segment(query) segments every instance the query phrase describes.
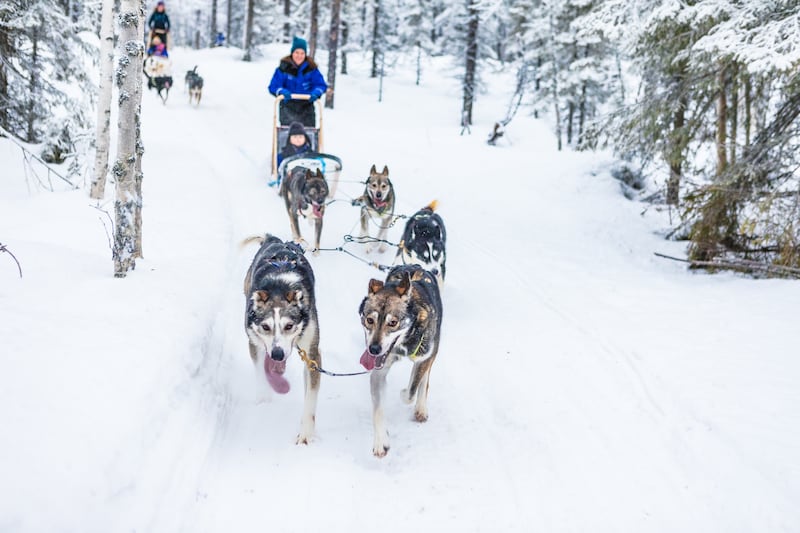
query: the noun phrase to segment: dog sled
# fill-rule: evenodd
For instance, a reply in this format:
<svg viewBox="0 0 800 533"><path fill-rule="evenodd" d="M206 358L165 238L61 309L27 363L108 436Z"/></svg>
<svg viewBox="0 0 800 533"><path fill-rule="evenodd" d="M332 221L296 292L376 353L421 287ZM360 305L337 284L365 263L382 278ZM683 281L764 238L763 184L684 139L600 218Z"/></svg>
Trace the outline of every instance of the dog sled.
<svg viewBox="0 0 800 533"><path fill-rule="evenodd" d="M144 73L148 80L148 89L155 88L163 103L166 103L170 89L173 84L171 60L167 57L151 55L145 58L143 68Z"/></svg>
<svg viewBox="0 0 800 533"><path fill-rule="evenodd" d="M270 186L275 186L280 192L280 185L283 180L294 168L300 166L315 172L319 170L324 176L329 188L329 199L335 195L342 167L341 158L323 152L323 108L321 99L318 100L317 127L304 126L304 129L312 148L306 152L286 157L278 166L278 155L282 147L286 145L289 135L290 126L286 124L280 124L278 119L280 102L285 98L280 94L275 101L273 119L273 135L271 165L271 177ZM292 94L292 100L310 100L309 95L299 94Z"/></svg>

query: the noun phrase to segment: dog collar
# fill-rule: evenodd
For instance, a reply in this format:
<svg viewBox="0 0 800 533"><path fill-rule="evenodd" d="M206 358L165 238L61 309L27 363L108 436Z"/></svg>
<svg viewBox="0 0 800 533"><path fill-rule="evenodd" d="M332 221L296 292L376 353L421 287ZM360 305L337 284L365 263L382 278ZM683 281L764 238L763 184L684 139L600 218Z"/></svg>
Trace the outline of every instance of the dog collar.
<svg viewBox="0 0 800 533"><path fill-rule="evenodd" d="M414 351L408 356L412 361L417 360L415 359L420 356L418 354L424 340L424 335L422 336L421 336L420 340Z"/></svg>

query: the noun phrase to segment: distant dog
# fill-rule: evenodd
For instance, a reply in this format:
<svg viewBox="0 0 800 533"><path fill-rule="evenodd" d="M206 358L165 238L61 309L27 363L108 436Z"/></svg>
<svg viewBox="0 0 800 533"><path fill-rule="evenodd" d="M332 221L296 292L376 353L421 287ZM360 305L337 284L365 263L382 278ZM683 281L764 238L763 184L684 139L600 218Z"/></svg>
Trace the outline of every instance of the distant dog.
<svg viewBox="0 0 800 533"><path fill-rule="evenodd" d="M287 212L289 216L292 234L295 241L300 242L302 238L299 230L298 215L306 217L314 221L315 227L315 237L314 241L315 255L319 248L326 200L329 193L328 185L322 172L318 169L314 172L301 166L293 167L289 174L281 183L280 195L284 197Z"/></svg>
<svg viewBox="0 0 800 533"><path fill-rule="evenodd" d="M364 194L352 201L354 205L361 205L361 213L360 218L362 239L369 237L369 224L370 220L374 221L378 226L377 241L385 240L393 218L395 203L395 193L389 177L388 167L384 166L382 172L378 173L374 164L370 170L370 174L367 180ZM379 252L383 253L386 249L386 244L380 241L379 248ZM367 242L365 251L369 254L372 250L372 244Z"/></svg>
<svg viewBox="0 0 800 533"><path fill-rule="evenodd" d="M283 376L287 359L295 346L305 351L310 359L321 365L318 319L314 291L314 274L300 247L292 242L285 243L274 236L249 238L245 243L255 241L262 243L244 279L245 307L245 328L249 341L250 356L254 363L259 381L263 380L262 368L270 387L279 394L286 394L291 386ZM306 366L304 375L305 391L304 408L297 443L307 444L314 433L316 405L320 381L319 373L311 372Z"/></svg>
<svg viewBox="0 0 800 533"><path fill-rule="evenodd" d="M359 360L366 369L371 371L370 382L373 407L373 419L374 431L373 454L378 457L384 457L389 449L389 439L383 416L382 399L385 395L386 377L393 362L406 355L414 362L408 386L402 393L405 403L416 401L414 412L417 422L425 422L428 418L427 399L430 369L438 353L442 315L442 305L437 281L432 274L418 265L400 265L392 268L388 274L385 283L374 279L370 280L367 295L361 303L359 311L367 348Z"/></svg>
<svg viewBox="0 0 800 533"><path fill-rule="evenodd" d="M144 61L143 66L143 70L148 80L148 89L155 89L164 104L168 98L169 91L173 84L173 79L170 74L171 68L171 61L167 58L156 56L148 56Z"/></svg>
<svg viewBox="0 0 800 533"><path fill-rule="evenodd" d="M438 202L434 201L427 206L421 209L410 218L406 224L401 242L395 260L395 264L417 264L432 272L437 278L440 288L443 286L446 268L446 230L442 219L435 211Z"/></svg>
<svg viewBox="0 0 800 533"><path fill-rule="evenodd" d="M191 70L187 71L185 77L185 86L187 87L189 95L189 103L192 104L199 105L201 99L204 82L203 78L197 73L197 65Z"/></svg>

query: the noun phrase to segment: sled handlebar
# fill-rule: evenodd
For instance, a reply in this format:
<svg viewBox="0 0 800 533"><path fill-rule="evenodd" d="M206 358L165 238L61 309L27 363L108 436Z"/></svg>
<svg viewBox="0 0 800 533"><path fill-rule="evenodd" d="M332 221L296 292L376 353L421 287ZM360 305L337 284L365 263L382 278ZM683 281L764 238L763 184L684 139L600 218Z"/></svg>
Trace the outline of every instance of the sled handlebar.
<svg viewBox="0 0 800 533"><path fill-rule="evenodd" d="M298 93L298 94L293 93L289 96L291 96L290 100L310 100L311 98L312 97L308 94L302 94ZM278 95L277 97L278 101L287 99L282 95Z"/></svg>

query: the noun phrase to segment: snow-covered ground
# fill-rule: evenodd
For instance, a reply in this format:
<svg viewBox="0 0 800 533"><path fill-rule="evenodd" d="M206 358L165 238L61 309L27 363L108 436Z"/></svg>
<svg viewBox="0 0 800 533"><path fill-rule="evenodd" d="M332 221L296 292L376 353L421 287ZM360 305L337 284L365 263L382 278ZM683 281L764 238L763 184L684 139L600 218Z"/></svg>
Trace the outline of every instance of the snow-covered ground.
<svg viewBox="0 0 800 533"><path fill-rule="evenodd" d="M654 250L680 256L683 245L664 241L655 234L664 221L623 198L602 154L558 152L546 122L518 117L498 148L483 142L510 95L502 77L479 97L472 135L459 136L460 94L454 68L443 58L426 65L422 87L413 84L413 65L400 65L384 83L383 103L377 101L378 81L367 77L367 58L350 56L351 75L337 77L336 110L325 113L326 150L345 162L338 199L357 197L370 165L388 165L399 199L398 212L409 214L436 198L449 233L442 347L432 373L428 423L418 425L399 397L411 367L404 361L391 370L386 412L393 445L386 459L374 459L368 377L323 378L317 416L317 438L308 446L294 445L302 406L301 360L294 353L286 369L293 389L259 405L243 327L242 278L256 248L239 248L245 236L267 232L289 239L289 222L280 198L266 186L273 100L265 88L284 47L267 47L264 60L244 64L235 50L174 51L176 85L165 107L151 91L144 95L144 258L127 280L114 279L103 215L82 191L28 189L18 149L0 138L0 239L21 261L24 279L9 256L0 253L0 532L436 531L713 532L800 530L800 333L794 316L800 305L800 283L789 281L756 281L729 274L706 276L653 256ZM364 346L357 310L370 278L382 273L340 252L309 257L315 270L324 366L337 372L355 371ZM335 247L357 229L358 210L342 200L326 211L323 247ZM206 81L202 104L195 110L182 91L182 73L196 64ZM113 210L112 185L102 208ZM402 230L399 223L389 234L396 243ZM377 260L392 262L392 250Z"/></svg>

